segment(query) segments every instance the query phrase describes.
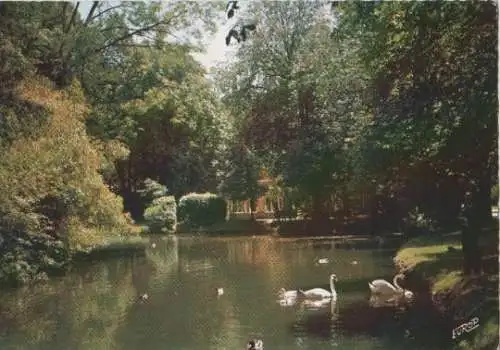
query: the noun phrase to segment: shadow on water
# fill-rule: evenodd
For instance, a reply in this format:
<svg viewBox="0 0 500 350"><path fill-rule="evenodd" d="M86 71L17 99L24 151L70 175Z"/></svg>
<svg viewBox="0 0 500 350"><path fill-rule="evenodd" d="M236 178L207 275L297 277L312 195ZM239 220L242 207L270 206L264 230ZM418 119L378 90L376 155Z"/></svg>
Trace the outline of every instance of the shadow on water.
<svg viewBox="0 0 500 350"><path fill-rule="evenodd" d="M379 304L373 303L373 297L369 300L358 301L343 305L341 300L324 306L322 310L298 306L297 319L289 325L289 332L298 338L307 338L312 337L328 340L336 346L346 344L346 339L372 339L376 346L367 348L390 349L398 349L407 347L413 349L434 349L438 350L452 349L453 345L450 338L434 330L426 333L423 337L415 337L415 333L419 332L418 328L425 322L432 323L430 319L416 319L411 311L415 306L403 308L383 300L378 300Z"/></svg>
<svg viewBox="0 0 500 350"><path fill-rule="evenodd" d="M115 350L150 349L243 349L251 337L264 339L265 349L323 349L335 346L342 349L401 349L401 344L408 344L407 349L419 349L417 341L404 337L405 324L394 310L374 309L367 304L369 296L368 281L374 278L392 279L391 256L379 251L362 251L331 249L321 249L309 242L289 242L267 237L253 238L248 237L211 239L202 238L151 237L146 256L121 258L83 264L64 277L51 280L43 284L0 293L0 349L64 350L69 349ZM283 308L276 301L276 292L283 287L287 289L322 287L329 290L328 277L333 271L339 277L337 288L339 299L335 306L306 303ZM330 263L317 265L318 258L327 258ZM220 287L224 289L223 295L216 295L215 290Z"/></svg>

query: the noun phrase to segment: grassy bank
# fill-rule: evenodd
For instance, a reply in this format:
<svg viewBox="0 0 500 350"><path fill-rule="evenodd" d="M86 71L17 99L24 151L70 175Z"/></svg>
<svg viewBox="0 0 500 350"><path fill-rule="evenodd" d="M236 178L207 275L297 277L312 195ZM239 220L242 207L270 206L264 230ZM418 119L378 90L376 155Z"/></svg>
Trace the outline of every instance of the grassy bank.
<svg viewBox="0 0 500 350"><path fill-rule="evenodd" d="M408 278L408 282L418 280L420 285L426 285L419 291L418 285L407 285L410 289L414 288L421 293L429 293L436 308L446 319L450 320L452 327L456 327L474 317L479 317L480 326L468 334L464 334L454 341L457 349L496 349L498 344L498 229L487 229L480 233L480 245L483 252L483 268L485 272L482 276L472 277L464 276L462 272L462 265L463 259L460 238L460 231L443 235L431 235L410 240L399 251L395 258L395 263L398 270L413 278Z"/></svg>

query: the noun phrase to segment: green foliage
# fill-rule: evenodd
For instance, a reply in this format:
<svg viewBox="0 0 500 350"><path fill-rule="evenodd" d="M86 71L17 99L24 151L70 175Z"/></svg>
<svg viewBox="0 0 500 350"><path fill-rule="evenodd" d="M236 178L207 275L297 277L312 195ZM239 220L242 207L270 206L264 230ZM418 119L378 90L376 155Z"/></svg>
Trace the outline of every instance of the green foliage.
<svg viewBox="0 0 500 350"><path fill-rule="evenodd" d="M92 107L85 122L90 135L99 139L99 149L102 153L101 173L114 192L123 194L129 208L136 198L135 187L148 177L159 178L177 195L196 189L198 184L183 179L200 178L204 188L215 188L215 163L221 139L219 135L224 129L224 115L204 75L204 70L190 55L200 50L202 37L215 31L215 22L223 5L219 3L177 2L161 4L157 3L123 2L119 4L96 2L91 4L89 13L82 18L77 4L60 2L56 3L11 3L0 6L2 52L0 67L2 87L9 91L21 77L37 73L48 77L59 86L68 86L75 75L81 81L86 98ZM0 121L0 145L7 144L20 133L32 135L44 118L23 118L18 120L2 107ZM140 112L132 107L143 101ZM166 93L157 97L157 91ZM12 96L6 96L5 100L10 101ZM207 136L212 131L213 137Z"/></svg>
<svg viewBox="0 0 500 350"><path fill-rule="evenodd" d="M16 138L0 157L0 185L4 193L0 200L0 226L3 278L12 282L28 280L44 273L50 273L66 264L71 252L100 242L104 231L109 235L128 234L130 229L124 215L121 199L111 192L104 183L100 174L101 164L101 156L97 149L85 133L84 120L87 107L81 103L82 95L77 83L65 91L54 91L52 85L44 79L34 79L29 82L23 82L18 89L18 98L37 104L50 114L50 121L41 129L36 137Z"/></svg>
<svg viewBox="0 0 500 350"><path fill-rule="evenodd" d="M176 204L175 197L171 196L162 196L154 199L144 212L144 218L148 226L149 232L157 233L161 232L166 233L174 232L175 230L177 213L176 214L177 209Z"/></svg>
<svg viewBox="0 0 500 350"><path fill-rule="evenodd" d="M121 116L127 118L127 124L123 136L131 149L130 159L122 165L134 172L134 181L152 177L167 185L172 194L179 196L192 190L215 189L218 166L221 162L223 149L230 131L226 121L227 115L200 69L199 65L191 61L187 52L154 52L144 58L146 67L157 75L163 75L163 84L153 87L144 86L145 96L122 104L119 112ZM128 180L128 175L123 169L120 180L124 187ZM176 69L182 73L181 77L175 78ZM111 114L109 118L117 119Z"/></svg>
<svg viewBox="0 0 500 350"><path fill-rule="evenodd" d="M178 220L185 225L196 228L209 226L221 222L225 221L227 213L227 203L223 198L211 193L190 193L180 198L178 208Z"/></svg>
<svg viewBox="0 0 500 350"><path fill-rule="evenodd" d="M143 188L139 192L145 205L145 208L143 216L150 232L160 233L159 232L167 233L175 231L177 215L177 209L175 197L171 196L167 196L168 190L165 186L149 178L144 181Z"/></svg>
<svg viewBox="0 0 500 350"><path fill-rule="evenodd" d="M362 44L360 55L371 73L375 93L372 103L376 115L363 137L362 155L369 172L383 174L388 178L399 177L399 181L409 181L432 194L436 201L456 196L450 193L453 186L455 192L464 193L464 187L489 186L494 168L497 136L496 127L497 104L496 97L496 31L496 12L492 3L386 3L376 4L368 3L359 4L347 3L341 6L341 28L351 34L355 32ZM445 208L450 204L439 202L431 206ZM437 180L426 183L429 173ZM427 208L431 201L425 199ZM456 185L461 181L465 186ZM449 215L441 213L441 217Z"/></svg>
<svg viewBox="0 0 500 350"><path fill-rule="evenodd" d="M122 214L122 201L115 193L123 194L129 211L139 202L142 179L157 178L179 194L198 188L215 188L217 165L220 161L226 130L226 115L204 74L204 70L190 55L201 48L202 33L215 31L215 19L222 4L210 3L170 3L166 4L125 2L118 4L93 2L87 15L82 19L79 9L80 3L54 3L8 3L0 5L0 51L2 58L0 65L0 145L2 156L0 160L0 183L5 195L0 198L0 229L2 236L1 248L6 276L25 269L16 262L27 262L26 279L49 270L39 252L64 265L73 250L84 249L102 243L102 237L129 232L130 218ZM155 214L151 207L147 214L151 220L169 222L176 214L158 199L152 208L160 207ZM62 256L57 252L52 251L52 245L62 246ZM30 244L37 239L41 240L34 249ZM40 81L39 76L47 77L51 82ZM72 84L76 76L82 85ZM168 218L159 219L165 211ZM65 89L56 92L54 86ZM12 256L6 253L20 250Z"/></svg>
<svg viewBox="0 0 500 350"><path fill-rule="evenodd" d="M496 12L492 3L440 3L342 2L333 7L334 19L321 12L323 3L296 2L254 3L246 11L257 18L259 26L251 40L238 47L236 62L219 74L224 100L235 116L236 134L265 158L275 174L283 177L285 184L302 192L319 211L332 197L341 198L342 206L348 209L351 196L360 192L371 196L375 203L375 194L392 199L383 204L384 218L397 223L417 206L434 225L442 227L456 224L465 192L471 192L475 201L468 213L485 221L489 216L488 194L497 168L496 87Z"/></svg>
<svg viewBox="0 0 500 350"><path fill-rule="evenodd" d="M250 200L252 209L254 210L255 202L260 196L264 194L267 188L259 183L262 169L262 165L258 157L249 148L242 144L238 144L230 149L227 160L226 169L219 187L219 191L226 196L233 200Z"/></svg>
<svg viewBox="0 0 500 350"><path fill-rule="evenodd" d="M248 9L259 17L259 29L248 43L239 47L237 54L238 60L223 72L219 72L220 88L224 93L224 100L236 117L237 135L245 140L266 163L266 167L276 176L282 176L285 185L301 192L301 204L305 204L311 196L319 211L334 189L346 193L348 183L354 180L353 172L357 139L361 127L365 124L366 114L364 96L368 80L367 72L362 69L357 53L360 41L338 37L332 38L329 19L321 15L323 3L298 2L255 3Z"/></svg>
<svg viewBox="0 0 500 350"><path fill-rule="evenodd" d="M434 231L437 227L436 223L434 220L424 213L417 207L410 211L407 216L403 219L404 225L404 230L407 235L427 234Z"/></svg>
<svg viewBox="0 0 500 350"><path fill-rule="evenodd" d="M139 193L140 193L143 200L149 205L153 200L167 195L168 192L167 187L149 178L144 181L144 189L140 190Z"/></svg>

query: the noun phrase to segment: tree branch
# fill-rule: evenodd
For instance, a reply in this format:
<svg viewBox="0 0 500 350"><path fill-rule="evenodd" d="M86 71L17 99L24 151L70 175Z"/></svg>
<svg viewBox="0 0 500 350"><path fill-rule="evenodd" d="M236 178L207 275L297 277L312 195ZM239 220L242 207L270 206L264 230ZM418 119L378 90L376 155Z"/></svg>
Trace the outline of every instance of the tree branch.
<svg viewBox="0 0 500 350"><path fill-rule="evenodd" d="M72 14L72 16L68 25L64 31L64 33L68 33L75 20L76 16L77 12L78 14L78 10L80 3L81 2L77 2Z"/></svg>
<svg viewBox="0 0 500 350"><path fill-rule="evenodd" d="M97 18L108 12L113 10L124 6L124 4L122 3L118 4L120 5L113 6L106 9L98 13L94 16L89 19L89 22L92 21Z"/></svg>
<svg viewBox="0 0 500 350"><path fill-rule="evenodd" d="M117 29L128 29L128 27L127 26L119 25L117 26L106 27L100 30L101 33L108 32L106 31L111 31Z"/></svg>
<svg viewBox="0 0 500 350"><path fill-rule="evenodd" d="M169 21L165 22L166 21L160 21L145 27L137 29L122 36L99 48L95 49L91 54L95 54L103 51L110 47L115 45L122 41L123 41L130 38L134 36L151 30L163 24L165 24L174 19L174 17L172 17Z"/></svg>
<svg viewBox="0 0 500 350"><path fill-rule="evenodd" d="M66 22L66 12L69 2L67 1L65 1L62 9L62 16L63 20L62 24L63 28L62 27L63 31L65 30Z"/></svg>
<svg viewBox="0 0 500 350"><path fill-rule="evenodd" d="M92 17L95 11L99 4L99 1L94 1L90 10L84 23L84 26L87 26L93 18L94 17Z"/></svg>

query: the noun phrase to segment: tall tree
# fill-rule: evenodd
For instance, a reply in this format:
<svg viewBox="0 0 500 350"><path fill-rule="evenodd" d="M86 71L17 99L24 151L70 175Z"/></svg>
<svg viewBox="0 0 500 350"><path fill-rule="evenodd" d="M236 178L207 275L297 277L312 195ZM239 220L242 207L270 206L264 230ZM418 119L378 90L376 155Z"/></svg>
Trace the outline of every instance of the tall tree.
<svg viewBox="0 0 500 350"><path fill-rule="evenodd" d="M240 142L229 149L226 167L219 189L220 192L232 200L236 200L240 201L247 200L249 201L252 219L256 208L257 199L265 193L266 187L260 184L261 177L262 165L258 158L248 147Z"/></svg>
<svg viewBox="0 0 500 350"><path fill-rule="evenodd" d="M477 245L477 237L481 224L491 220L488 195L491 188L496 161L495 152L498 135L496 126L497 104L497 52L496 9L493 3L384 3L344 4L340 9L345 30L359 33L363 46L363 57L373 76L374 94L374 119L366 141L374 160L390 171L392 179L398 174L421 195L421 202L438 218L458 216L460 205L464 204L465 225L462 231L466 273L479 270L480 254ZM427 183L422 182L426 179L434 179Z"/></svg>

